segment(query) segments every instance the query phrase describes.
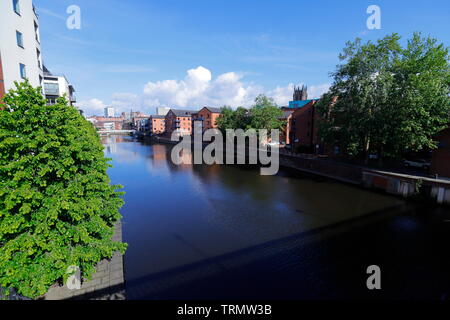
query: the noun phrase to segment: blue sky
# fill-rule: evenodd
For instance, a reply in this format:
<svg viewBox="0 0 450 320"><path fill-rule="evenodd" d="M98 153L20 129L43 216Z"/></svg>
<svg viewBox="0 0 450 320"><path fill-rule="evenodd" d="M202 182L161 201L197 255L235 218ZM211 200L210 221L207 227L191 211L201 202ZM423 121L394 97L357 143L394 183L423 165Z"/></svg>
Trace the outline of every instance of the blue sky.
<svg viewBox="0 0 450 320"><path fill-rule="evenodd" d="M397 0L393 1L363 0L340 1L236 0L126 0L33 0L40 16L42 52L45 64L54 74L65 74L76 88L79 105L90 114L101 114L104 105L113 105L120 111L139 110L150 114L155 106L184 107L235 105L249 105L257 93L265 93L274 97L279 104L287 104L294 84L308 84L312 97L320 95L331 82L329 75L338 62L337 56L347 41L360 37L365 40L373 40L395 31L407 39L416 30L435 37L449 46L450 2L442 0L418 1ZM367 30L367 7L374 4L381 8L382 30ZM81 30L66 29L67 7L74 4L81 8Z"/></svg>

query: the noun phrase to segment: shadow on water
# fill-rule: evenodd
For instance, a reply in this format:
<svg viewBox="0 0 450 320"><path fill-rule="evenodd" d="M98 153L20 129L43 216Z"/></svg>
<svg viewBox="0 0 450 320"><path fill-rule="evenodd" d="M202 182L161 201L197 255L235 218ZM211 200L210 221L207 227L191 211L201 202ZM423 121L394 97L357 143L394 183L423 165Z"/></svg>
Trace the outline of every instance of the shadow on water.
<svg viewBox="0 0 450 320"><path fill-rule="evenodd" d="M366 191L350 186L282 171L275 177L261 177L252 167L188 165L176 166L170 160L171 147L164 145L148 145L124 139L126 141L109 143L107 150L113 159L114 168L110 172L113 182L125 185L124 228L124 240L130 244L125 260L126 299L404 299L413 298L446 299L450 290L450 257L446 246L450 239L450 210L405 202L400 199ZM382 290L374 292L366 289L367 267L376 264L382 269Z"/></svg>
<svg viewBox="0 0 450 320"><path fill-rule="evenodd" d="M450 262L448 257L441 266L437 265L432 253L421 247L436 244L437 239L426 230L417 229L415 210L407 205L374 212L363 217L320 228L223 255L137 279L127 282L127 299L310 299L399 299L416 298L441 299L447 296L449 282L448 269ZM383 291L371 292L366 288L366 268L373 264L380 265L385 274ZM406 234L398 235L398 224L403 224ZM410 232L415 232L415 241L411 242Z"/></svg>

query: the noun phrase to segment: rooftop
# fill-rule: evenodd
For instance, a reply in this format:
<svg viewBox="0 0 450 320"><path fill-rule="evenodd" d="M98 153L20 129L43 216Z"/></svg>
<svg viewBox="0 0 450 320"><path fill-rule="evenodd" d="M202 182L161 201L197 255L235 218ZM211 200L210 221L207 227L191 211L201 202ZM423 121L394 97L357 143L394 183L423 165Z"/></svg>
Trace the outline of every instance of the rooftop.
<svg viewBox="0 0 450 320"><path fill-rule="evenodd" d="M310 103L311 102L316 100L314 99L310 99L312 100L308 100L290 101L289 103L289 107L287 108L297 109L295 108L300 108Z"/></svg>
<svg viewBox="0 0 450 320"><path fill-rule="evenodd" d="M195 114L195 111L191 110L183 110L175 109L171 109L172 112L178 117L191 117L194 112Z"/></svg>

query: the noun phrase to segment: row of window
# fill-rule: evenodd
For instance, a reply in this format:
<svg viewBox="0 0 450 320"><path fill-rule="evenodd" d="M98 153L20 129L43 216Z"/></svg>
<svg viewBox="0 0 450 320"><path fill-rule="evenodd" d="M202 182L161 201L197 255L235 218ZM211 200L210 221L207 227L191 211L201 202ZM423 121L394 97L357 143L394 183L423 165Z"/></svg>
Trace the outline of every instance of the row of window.
<svg viewBox="0 0 450 320"><path fill-rule="evenodd" d="M23 35L20 31L16 30L16 37L17 45L22 48L24 49L24 44ZM20 4L19 0L12 0L13 4L13 9L19 16L21 15L20 8ZM20 73L21 78L25 79L26 77L26 67L24 64L20 63L19 65ZM40 50L36 48L36 51L38 63L38 67L42 70L41 61L41 54ZM38 26L36 22L34 20L34 26L36 37L36 39L39 43L38 32Z"/></svg>

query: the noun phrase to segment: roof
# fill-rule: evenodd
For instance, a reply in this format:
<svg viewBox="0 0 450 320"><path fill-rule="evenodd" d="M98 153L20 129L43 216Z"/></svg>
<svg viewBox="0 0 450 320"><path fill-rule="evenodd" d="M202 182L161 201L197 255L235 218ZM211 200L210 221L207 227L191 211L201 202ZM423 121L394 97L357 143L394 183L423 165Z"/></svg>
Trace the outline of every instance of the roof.
<svg viewBox="0 0 450 320"><path fill-rule="evenodd" d="M165 116L161 115L151 115L150 117L154 119L165 119Z"/></svg>
<svg viewBox="0 0 450 320"><path fill-rule="evenodd" d="M52 76L52 73L47 69L45 65L43 65L43 70L44 76Z"/></svg>
<svg viewBox="0 0 450 320"><path fill-rule="evenodd" d="M195 111L191 110L185 110L173 109L169 109L178 117L191 117L192 115Z"/></svg>
<svg viewBox="0 0 450 320"><path fill-rule="evenodd" d="M203 107L209 110L210 112L215 113L221 113L222 111L222 109L221 108L209 107Z"/></svg>
<svg viewBox="0 0 450 320"><path fill-rule="evenodd" d="M285 119L290 118L288 117L294 113L294 110L286 110L288 111L283 111L283 116L280 118Z"/></svg>
<svg viewBox="0 0 450 320"><path fill-rule="evenodd" d="M312 101L316 101L313 99L311 100L305 100L293 101L289 102L289 108L293 109L300 108L312 102Z"/></svg>

